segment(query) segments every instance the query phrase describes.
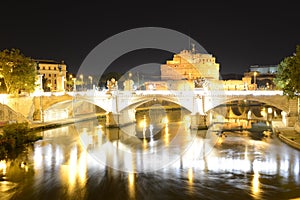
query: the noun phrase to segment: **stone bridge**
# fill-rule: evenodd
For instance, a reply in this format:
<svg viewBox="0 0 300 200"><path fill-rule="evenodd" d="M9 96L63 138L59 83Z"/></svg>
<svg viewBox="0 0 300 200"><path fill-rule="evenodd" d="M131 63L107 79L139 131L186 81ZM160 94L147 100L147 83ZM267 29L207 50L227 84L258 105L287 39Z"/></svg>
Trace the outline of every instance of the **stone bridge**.
<svg viewBox="0 0 300 200"><path fill-rule="evenodd" d="M100 107L108 113L107 116L108 120L106 125L111 126L119 126L134 122L135 120L135 109L141 105L150 101L163 100L177 104L191 112L192 119L192 123L202 126L206 126L209 122L206 116L209 112L209 111L218 106L229 102L245 100L252 101L257 101L276 108L285 112L289 118L289 124L292 126L297 118L299 109L297 99L289 99L283 95L281 91L274 91L266 90L262 91L258 90L254 91L206 91L202 90L184 91L179 91L164 90L160 91L137 91L133 92L125 91L114 91L109 94L100 93L96 92L87 94L88 93L80 93L75 97L76 101L85 101Z"/></svg>
<svg viewBox="0 0 300 200"><path fill-rule="evenodd" d="M288 124L292 125L297 118L299 110L297 99L289 99L283 95L281 91L260 90L252 91L210 91L200 90L178 91L165 90L159 91L139 90L141 91L112 91L109 93L92 90L86 92L66 93L54 94L56 93L40 96L36 96L13 98L2 98L2 104L12 109L14 113L19 113L17 121L20 121L20 116L24 116L24 120L32 121L37 120L50 121L54 119L60 119L74 117L74 115L95 112L94 105L100 107L107 115L107 126L121 126L135 121L135 112L136 108L145 103L152 101L162 100L177 104L191 112L191 116L195 116L191 122L205 127L207 121L206 116L210 110L218 106L229 102L242 100L257 101L277 108L285 112L290 119ZM51 112L53 117L49 117Z"/></svg>

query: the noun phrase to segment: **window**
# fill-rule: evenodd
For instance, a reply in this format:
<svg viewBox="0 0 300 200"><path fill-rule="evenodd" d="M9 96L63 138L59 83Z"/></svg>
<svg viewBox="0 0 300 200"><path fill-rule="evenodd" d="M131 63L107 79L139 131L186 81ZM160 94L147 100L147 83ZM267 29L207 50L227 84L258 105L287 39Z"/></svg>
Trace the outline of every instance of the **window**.
<svg viewBox="0 0 300 200"><path fill-rule="evenodd" d="M45 67L43 67L43 70L45 70Z"/></svg>
<svg viewBox="0 0 300 200"><path fill-rule="evenodd" d="M56 77L56 74L54 74L54 77Z"/></svg>
<svg viewBox="0 0 300 200"><path fill-rule="evenodd" d="M48 70L51 70L51 67L48 67Z"/></svg>
<svg viewBox="0 0 300 200"><path fill-rule="evenodd" d="M51 74L49 74L49 77L51 77Z"/></svg>
<svg viewBox="0 0 300 200"><path fill-rule="evenodd" d="M56 70L56 67L54 67L54 70Z"/></svg>

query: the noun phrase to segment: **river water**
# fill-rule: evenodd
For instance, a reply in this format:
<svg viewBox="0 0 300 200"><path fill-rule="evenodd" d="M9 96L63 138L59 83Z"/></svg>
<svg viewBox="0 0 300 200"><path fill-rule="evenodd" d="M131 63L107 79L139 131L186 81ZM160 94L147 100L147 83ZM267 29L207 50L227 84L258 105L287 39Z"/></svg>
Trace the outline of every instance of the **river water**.
<svg viewBox="0 0 300 200"><path fill-rule="evenodd" d="M192 130L188 128L190 121L189 115L180 113L177 111L145 113L141 112L137 117L137 123L120 129L106 129L103 121L91 120L41 132L43 139L30 146L14 160L0 161L0 199L113 199L275 199L287 199L300 198L300 151L294 149L283 143L274 135L260 139L253 139L250 132L243 132L227 133L225 137L218 137L213 126L208 130Z"/></svg>

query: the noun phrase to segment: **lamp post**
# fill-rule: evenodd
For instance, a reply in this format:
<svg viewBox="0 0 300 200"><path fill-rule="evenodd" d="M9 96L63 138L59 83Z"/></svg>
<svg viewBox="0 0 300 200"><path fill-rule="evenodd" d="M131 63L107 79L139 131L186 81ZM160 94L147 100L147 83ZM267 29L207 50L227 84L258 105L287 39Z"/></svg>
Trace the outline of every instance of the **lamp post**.
<svg viewBox="0 0 300 200"><path fill-rule="evenodd" d="M93 88L93 84L92 83L93 77L92 76L88 76L89 81L90 79L91 90Z"/></svg>
<svg viewBox="0 0 300 200"><path fill-rule="evenodd" d="M81 88L83 92L83 74L80 74L79 78L81 79Z"/></svg>
<svg viewBox="0 0 300 200"><path fill-rule="evenodd" d="M134 86L130 83L132 83L131 77L132 79L132 74L130 71L128 75L129 76L128 85L130 92L133 88L131 87Z"/></svg>
<svg viewBox="0 0 300 200"><path fill-rule="evenodd" d="M140 90L139 86L140 87L139 72L137 72L137 73L137 77L138 81L137 86L138 90Z"/></svg>
<svg viewBox="0 0 300 200"><path fill-rule="evenodd" d="M256 86L256 78L257 72L255 70L254 75L254 79L255 91L257 87Z"/></svg>
<svg viewBox="0 0 300 200"><path fill-rule="evenodd" d="M76 78L72 78L73 82L73 92L76 92Z"/></svg>
<svg viewBox="0 0 300 200"><path fill-rule="evenodd" d="M71 73L69 76L69 79L67 83L69 91L71 91L71 87L73 86L73 83L70 84L70 81L73 81L73 76ZM73 89L74 91L74 88Z"/></svg>

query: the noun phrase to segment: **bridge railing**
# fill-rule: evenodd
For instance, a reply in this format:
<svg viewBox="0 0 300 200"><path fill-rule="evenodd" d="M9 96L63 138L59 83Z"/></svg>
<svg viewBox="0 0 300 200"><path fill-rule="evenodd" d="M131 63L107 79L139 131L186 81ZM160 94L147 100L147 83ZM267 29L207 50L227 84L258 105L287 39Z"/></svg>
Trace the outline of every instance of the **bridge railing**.
<svg viewBox="0 0 300 200"><path fill-rule="evenodd" d="M224 91L224 94L230 96L240 96L245 95L262 96L270 96L279 95L283 95L283 91L275 90L250 90L246 91Z"/></svg>
<svg viewBox="0 0 300 200"><path fill-rule="evenodd" d="M112 96L113 95L130 96L150 96L154 95L175 96L191 96L195 95L204 96L245 96L249 95L258 96L268 96L283 95L283 91L275 90L255 90L241 91L213 90L215 91L209 90L191 90L187 91L163 90L138 90L136 91L111 91ZM108 96L107 91L88 90L86 91L70 92L66 93L72 96L76 95L85 96Z"/></svg>
<svg viewBox="0 0 300 200"><path fill-rule="evenodd" d="M277 90L248 90L244 91L236 90L238 91L230 90L191 90L186 91L164 90L148 90L126 91L122 91L116 90L118 91L111 91L112 96L113 95L119 95L132 96L136 95L139 96L154 95L177 96L189 95L212 96L242 96L246 95L261 96L268 96L283 95L283 91ZM103 90L102 91L94 90L87 90L87 91L65 92L43 92L38 94L34 94L34 96L61 96L67 94L71 96L78 96L76 95L85 96L106 96L108 95L107 91Z"/></svg>

